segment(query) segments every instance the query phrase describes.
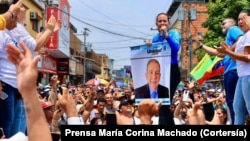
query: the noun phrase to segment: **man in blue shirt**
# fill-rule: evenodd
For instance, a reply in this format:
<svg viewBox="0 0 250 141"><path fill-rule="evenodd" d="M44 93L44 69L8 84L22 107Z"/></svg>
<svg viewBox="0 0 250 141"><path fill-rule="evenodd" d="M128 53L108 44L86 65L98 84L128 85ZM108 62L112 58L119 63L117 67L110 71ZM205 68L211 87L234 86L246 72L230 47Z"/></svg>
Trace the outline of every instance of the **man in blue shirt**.
<svg viewBox="0 0 250 141"><path fill-rule="evenodd" d="M234 117L233 104L235 90L238 78L237 72L236 69L236 65L235 61L230 58L229 55L223 55L219 53L218 52L216 49L203 45L203 44L200 39L200 48L201 48L205 51L211 55L216 55L220 57L224 57L223 60L223 64L225 68L224 71L224 86L226 94L226 100L230 113L230 117L233 125L234 121ZM227 18L225 19L224 19L221 25L222 31L226 36L225 42L229 45L232 46L236 43L240 36L241 36L244 34L242 30L237 26L236 25L236 21L232 18Z"/></svg>

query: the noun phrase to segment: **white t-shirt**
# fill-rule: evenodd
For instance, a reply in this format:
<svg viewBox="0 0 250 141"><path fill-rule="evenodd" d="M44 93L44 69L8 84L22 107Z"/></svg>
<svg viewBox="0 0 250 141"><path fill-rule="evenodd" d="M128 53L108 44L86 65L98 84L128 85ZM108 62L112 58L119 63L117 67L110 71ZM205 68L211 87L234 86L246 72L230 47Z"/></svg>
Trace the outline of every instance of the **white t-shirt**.
<svg viewBox="0 0 250 141"><path fill-rule="evenodd" d="M177 125L185 125L185 121L179 119L174 117L173 119L176 126Z"/></svg>
<svg viewBox="0 0 250 141"><path fill-rule="evenodd" d="M21 132L19 132L17 133L11 137L7 139L0 139L0 141L28 141L28 140L27 136L23 133Z"/></svg>
<svg viewBox="0 0 250 141"><path fill-rule="evenodd" d="M82 119L83 118L77 117L71 117L67 119L67 125L84 125L84 123Z"/></svg>
<svg viewBox="0 0 250 141"><path fill-rule="evenodd" d="M19 42L21 41L25 41L24 42L33 53L36 47L36 43L35 39L31 36L22 24L18 23L17 22L17 27L11 30L9 30L5 29L4 31L0 32L0 80L10 85L15 88L17 88L16 73L16 69L15 65L10 62L7 57L7 55L5 50L6 48L6 44L10 43L15 45L16 46L21 50L23 49L19 46Z"/></svg>
<svg viewBox="0 0 250 141"><path fill-rule="evenodd" d="M244 53L244 49L246 46L250 46L250 31L249 31L245 33L240 39L236 46L235 51L237 53L245 54ZM239 77L250 75L250 71L246 71L246 70L250 70L250 63L248 62L237 60L236 61L237 69L237 73Z"/></svg>

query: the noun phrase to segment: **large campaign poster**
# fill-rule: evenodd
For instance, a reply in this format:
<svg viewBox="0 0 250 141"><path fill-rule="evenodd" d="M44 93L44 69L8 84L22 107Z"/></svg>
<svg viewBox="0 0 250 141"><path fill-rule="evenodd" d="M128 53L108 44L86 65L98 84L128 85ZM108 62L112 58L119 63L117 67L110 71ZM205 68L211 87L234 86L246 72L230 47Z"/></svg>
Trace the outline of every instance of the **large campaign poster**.
<svg viewBox="0 0 250 141"><path fill-rule="evenodd" d="M138 105L143 99L147 99L148 98L153 99L157 102L162 102L162 105L170 105L170 69L171 53L171 49L168 43L169 42L160 42L156 43L153 43L151 46L145 45L134 46L130 48L131 50L130 58L131 60L131 68L133 76L133 80L135 92L135 104Z"/></svg>

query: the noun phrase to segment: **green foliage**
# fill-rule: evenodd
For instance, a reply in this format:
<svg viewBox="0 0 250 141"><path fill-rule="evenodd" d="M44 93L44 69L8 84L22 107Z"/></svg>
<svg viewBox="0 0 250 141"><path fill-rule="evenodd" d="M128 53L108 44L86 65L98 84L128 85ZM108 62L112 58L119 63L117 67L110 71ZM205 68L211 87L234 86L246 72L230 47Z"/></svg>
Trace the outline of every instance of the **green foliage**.
<svg viewBox="0 0 250 141"><path fill-rule="evenodd" d="M197 60L201 60L205 54L205 53L206 52L201 49L197 49L192 53L199 59Z"/></svg>
<svg viewBox="0 0 250 141"><path fill-rule="evenodd" d="M211 47L216 46L218 46L221 41L225 40L225 36L221 31L221 22L222 22L224 18L234 18L236 21L238 18L238 16L241 10L246 9L250 9L250 0L209 0L208 5L208 12L209 16L207 20L202 24L203 27L208 28L208 31L205 33L203 35L204 44ZM204 56L205 52L196 50L194 53L198 58L199 61L203 56Z"/></svg>

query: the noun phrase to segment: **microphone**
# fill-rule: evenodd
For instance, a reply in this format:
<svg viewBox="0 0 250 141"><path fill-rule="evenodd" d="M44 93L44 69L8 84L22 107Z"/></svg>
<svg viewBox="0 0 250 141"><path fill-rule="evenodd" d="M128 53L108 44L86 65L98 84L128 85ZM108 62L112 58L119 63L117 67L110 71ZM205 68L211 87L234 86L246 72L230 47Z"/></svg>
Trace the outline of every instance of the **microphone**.
<svg viewBox="0 0 250 141"><path fill-rule="evenodd" d="M162 30L161 29L159 33L161 37L162 36L164 35L164 31Z"/></svg>

